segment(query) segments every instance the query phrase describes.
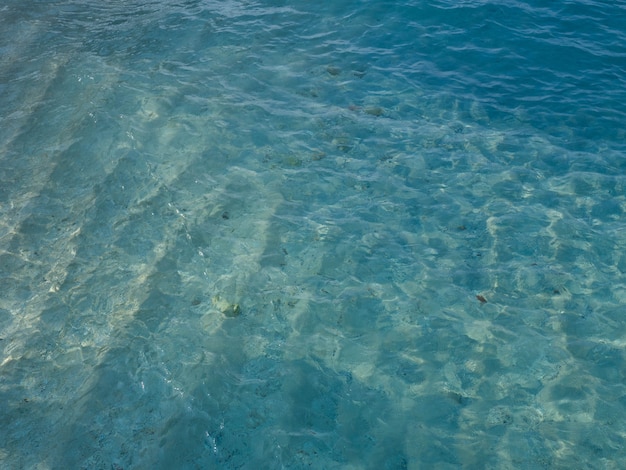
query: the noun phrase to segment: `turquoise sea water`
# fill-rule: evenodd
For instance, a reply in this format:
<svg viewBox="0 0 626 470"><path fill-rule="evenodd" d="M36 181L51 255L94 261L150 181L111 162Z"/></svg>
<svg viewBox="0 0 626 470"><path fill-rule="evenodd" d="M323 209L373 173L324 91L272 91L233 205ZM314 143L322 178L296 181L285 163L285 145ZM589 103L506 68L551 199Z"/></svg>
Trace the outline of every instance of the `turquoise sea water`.
<svg viewBox="0 0 626 470"><path fill-rule="evenodd" d="M620 469L626 465L626 5L625 1L367 1L313 2L309 1L7 0L0 7L0 464L6 469Z"/></svg>

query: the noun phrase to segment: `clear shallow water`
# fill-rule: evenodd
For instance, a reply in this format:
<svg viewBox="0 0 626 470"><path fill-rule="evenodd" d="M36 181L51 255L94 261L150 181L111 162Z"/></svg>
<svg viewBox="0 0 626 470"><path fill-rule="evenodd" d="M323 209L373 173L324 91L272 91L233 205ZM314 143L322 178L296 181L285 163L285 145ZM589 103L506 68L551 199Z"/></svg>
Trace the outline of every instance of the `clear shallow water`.
<svg viewBox="0 0 626 470"><path fill-rule="evenodd" d="M5 468L621 468L624 460L626 247L625 204L626 3L621 2L572 2L546 8L537 2L347 2L325 7L316 2L12 2L0 8L0 349L0 458Z"/></svg>

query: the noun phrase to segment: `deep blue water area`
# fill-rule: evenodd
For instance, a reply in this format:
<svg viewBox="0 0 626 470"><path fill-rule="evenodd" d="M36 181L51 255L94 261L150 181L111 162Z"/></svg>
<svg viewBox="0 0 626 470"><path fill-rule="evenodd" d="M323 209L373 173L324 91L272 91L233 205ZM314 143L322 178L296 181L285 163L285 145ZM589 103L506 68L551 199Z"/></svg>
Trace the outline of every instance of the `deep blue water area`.
<svg viewBox="0 0 626 470"><path fill-rule="evenodd" d="M5 1L0 7L0 467L15 469L425 469L621 469L626 459L626 36L626 1L346 1L325 3L305 1Z"/></svg>

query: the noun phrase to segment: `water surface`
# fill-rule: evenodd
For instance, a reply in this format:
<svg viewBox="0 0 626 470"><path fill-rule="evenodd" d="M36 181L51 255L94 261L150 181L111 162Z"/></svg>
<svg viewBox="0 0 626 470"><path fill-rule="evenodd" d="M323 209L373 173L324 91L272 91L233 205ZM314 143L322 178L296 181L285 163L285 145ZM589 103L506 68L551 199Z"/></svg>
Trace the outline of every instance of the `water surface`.
<svg viewBox="0 0 626 470"><path fill-rule="evenodd" d="M441 469L464 468L620 468L624 457L625 358L626 242L626 141L625 2L586 1L547 6L537 1L347 1L329 5L305 1L12 1L0 8L0 452L5 468L242 468Z"/></svg>

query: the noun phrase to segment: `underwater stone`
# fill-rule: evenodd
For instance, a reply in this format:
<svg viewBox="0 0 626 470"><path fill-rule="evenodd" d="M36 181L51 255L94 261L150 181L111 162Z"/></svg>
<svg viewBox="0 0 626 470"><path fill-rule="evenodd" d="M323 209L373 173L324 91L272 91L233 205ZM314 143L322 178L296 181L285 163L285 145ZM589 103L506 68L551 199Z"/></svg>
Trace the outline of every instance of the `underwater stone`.
<svg viewBox="0 0 626 470"><path fill-rule="evenodd" d="M218 294L212 298L212 302L215 307L223 314L227 317L237 317L241 312L239 304L231 303L225 299L221 298Z"/></svg>

